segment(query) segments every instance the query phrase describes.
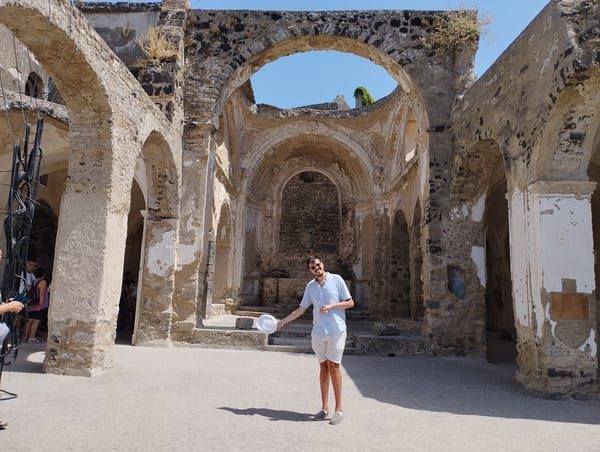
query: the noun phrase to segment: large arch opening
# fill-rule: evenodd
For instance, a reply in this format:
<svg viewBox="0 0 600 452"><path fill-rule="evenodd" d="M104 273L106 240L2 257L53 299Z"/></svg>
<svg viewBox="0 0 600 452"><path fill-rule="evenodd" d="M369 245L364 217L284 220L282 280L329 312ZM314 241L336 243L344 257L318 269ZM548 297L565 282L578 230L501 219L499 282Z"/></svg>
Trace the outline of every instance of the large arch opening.
<svg viewBox="0 0 600 452"><path fill-rule="evenodd" d="M353 92L359 87L364 86L375 101L389 95L397 87L397 83L381 66L354 54L332 50L321 50L296 53L278 59L262 66L250 79L257 104L267 104L281 108L289 108L308 106L344 110L357 107ZM275 86L270 81L275 77L288 83ZM339 78L340 72L346 75ZM319 90L313 88L318 84Z"/></svg>

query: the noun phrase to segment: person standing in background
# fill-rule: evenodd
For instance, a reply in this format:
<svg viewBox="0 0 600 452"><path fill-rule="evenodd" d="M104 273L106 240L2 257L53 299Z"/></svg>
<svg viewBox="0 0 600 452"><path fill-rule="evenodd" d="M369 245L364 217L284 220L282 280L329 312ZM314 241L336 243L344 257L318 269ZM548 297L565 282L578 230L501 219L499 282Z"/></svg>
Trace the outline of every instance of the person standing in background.
<svg viewBox="0 0 600 452"><path fill-rule="evenodd" d="M44 309L48 308L49 302L49 293L47 281L45 280L46 272L44 268L37 268L34 273L36 278L33 285L34 293L34 299L29 302L27 306L29 316L25 330L25 341L29 343L38 343L40 342L37 336L37 332Z"/></svg>

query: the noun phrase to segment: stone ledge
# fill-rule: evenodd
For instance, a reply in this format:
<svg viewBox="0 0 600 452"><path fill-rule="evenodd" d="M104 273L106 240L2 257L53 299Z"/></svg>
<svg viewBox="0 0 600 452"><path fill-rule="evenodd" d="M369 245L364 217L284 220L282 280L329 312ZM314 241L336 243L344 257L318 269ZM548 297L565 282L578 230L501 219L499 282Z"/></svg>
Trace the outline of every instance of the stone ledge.
<svg viewBox="0 0 600 452"><path fill-rule="evenodd" d="M204 329L196 328L192 333L190 343L195 344L218 348L235 348L261 350L266 349L268 337L266 334L255 330L242 330Z"/></svg>

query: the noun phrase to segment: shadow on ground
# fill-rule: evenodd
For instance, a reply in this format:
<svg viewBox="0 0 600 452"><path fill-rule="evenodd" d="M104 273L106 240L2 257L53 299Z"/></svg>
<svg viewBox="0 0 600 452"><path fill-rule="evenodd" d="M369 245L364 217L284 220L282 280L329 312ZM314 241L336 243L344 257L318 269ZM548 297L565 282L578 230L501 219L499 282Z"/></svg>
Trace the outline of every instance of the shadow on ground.
<svg viewBox="0 0 600 452"><path fill-rule="evenodd" d="M286 410L278 410L266 408L249 408L241 409L230 407L219 407L218 409L231 412L237 415L250 416L261 416L266 418L271 421L282 421L305 422L313 422L311 418L312 414L295 412Z"/></svg>
<svg viewBox="0 0 600 452"><path fill-rule="evenodd" d="M600 401L596 398L592 400L553 400L538 398L525 393L515 381L514 376L516 369L515 364L494 364L481 360L466 358L434 358L422 357L386 358L366 356L346 356L343 361L343 366L354 384L364 397L412 409L451 413L455 414L511 418L518 419L532 419L561 422L592 424L600 424Z"/></svg>

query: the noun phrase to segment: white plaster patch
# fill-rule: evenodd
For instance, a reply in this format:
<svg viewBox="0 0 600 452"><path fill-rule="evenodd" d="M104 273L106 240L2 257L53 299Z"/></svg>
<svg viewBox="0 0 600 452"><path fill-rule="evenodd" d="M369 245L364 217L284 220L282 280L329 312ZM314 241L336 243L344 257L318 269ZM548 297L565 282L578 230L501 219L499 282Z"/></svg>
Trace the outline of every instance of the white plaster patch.
<svg viewBox="0 0 600 452"><path fill-rule="evenodd" d="M513 294L515 319L521 326L530 327L529 295L528 288L529 279L527 277L527 258L530 256L528 248L527 231L527 225L524 214L525 208L524 202L525 202L524 194L517 190L512 194L509 206L510 242L511 264L511 277L513 284Z"/></svg>
<svg viewBox="0 0 600 452"><path fill-rule="evenodd" d="M545 197L540 197L538 206L539 212L545 215L539 215L541 256L541 266L543 270L543 286L547 292L562 292L562 279L572 279L576 281L578 293L592 293L595 288L594 259L593 249L590 245L593 240L590 203L589 198L570 196L549 195Z"/></svg>
<svg viewBox="0 0 600 452"><path fill-rule="evenodd" d="M8 71L11 76L12 77L17 80L22 81L21 73L15 68L14 67L10 67L8 70Z"/></svg>
<svg viewBox="0 0 600 452"><path fill-rule="evenodd" d="M173 247L175 235L175 231L168 231L163 233L162 239L159 243L154 243L150 248L148 252L148 268L149 272L161 277L166 277L171 267L173 252Z"/></svg>
<svg viewBox="0 0 600 452"><path fill-rule="evenodd" d="M597 353L597 346L595 338L595 331L593 328L590 330L590 334L588 338L579 348L580 351L584 352L588 346L589 346L591 357L595 357Z"/></svg>
<svg viewBox="0 0 600 452"><path fill-rule="evenodd" d="M546 318L549 322L551 326L551 333L554 338L555 336L555 330L557 323L557 322L551 319L550 314L550 302L546 304L545 312L545 316Z"/></svg>
<svg viewBox="0 0 600 452"><path fill-rule="evenodd" d="M185 265L191 264L195 261L196 257L196 253L200 248L200 228L192 226L193 220L192 216L189 216L186 227L186 234L193 233L194 241L193 243L188 245L180 243L178 249L178 263L177 268L180 269Z"/></svg>
<svg viewBox="0 0 600 452"><path fill-rule="evenodd" d="M475 265L477 269L477 273L481 286L485 288L487 283L486 262L485 248L478 246L473 246L471 253L471 258Z"/></svg>
<svg viewBox="0 0 600 452"><path fill-rule="evenodd" d="M471 216L473 221L478 222L480 222L483 218L483 217L485 210L485 202L486 198L484 194L483 196L480 197L472 208L472 212Z"/></svg>

